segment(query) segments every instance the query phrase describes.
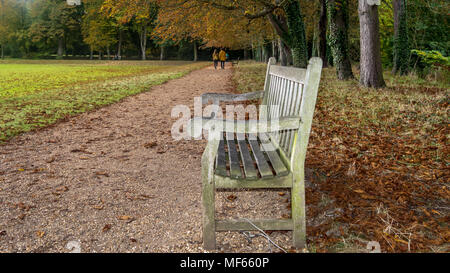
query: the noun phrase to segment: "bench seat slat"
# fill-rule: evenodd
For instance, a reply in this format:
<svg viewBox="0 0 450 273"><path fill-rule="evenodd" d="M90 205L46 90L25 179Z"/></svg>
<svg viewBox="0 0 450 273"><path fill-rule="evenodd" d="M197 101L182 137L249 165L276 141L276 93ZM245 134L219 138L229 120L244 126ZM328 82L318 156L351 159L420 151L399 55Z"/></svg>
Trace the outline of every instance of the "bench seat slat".
<svg viewBox="0 0 450 273"><path fill-rule="evenodd" d="M229 161L230 167L230 176L233 178L237 179L242 178L242 174L240 164L239 158L236 147L236 143L234 135L234 133L228 133L230 132L226 133L226 140L228 148Z"/></svg>
<svg viewBox="0 0 450 273"><path fill-rule="evenodd" d="M226 162L227 160L225 150L225 144L223 138L219 143L217 159L216 160L216 166L215 173L222 176L227 176Z"/></svg>
<svg viewBox="0 0 450 273"><path fill-rule="evenodd" d="M259 136L261 140L262 146L264 151L268 156L273 168L275 171L277 176L281 176L286 175L290 172L289 171L281 159L275 147L270 140L268 135L266 134L260 134Z"/></svg>
<svg viewBox="0 0 450 273"><path fill-rule="evenodd" d="M258 230L253 225L263 230L293 230L293 223L292 219L277 219L271 220L273 219L250 220L252 224L247 221L243 219L234 219L230 220L216 220L216 231L225 231L232 230L237 231L254 230Z"/></svg>
<svg viewBox="0 0 450 273"><path fill-rule="evenodd" d="M273 173L263 153L260 148L260 145L255 134L249 134L249 143L251 147L254 156L261 176L263 178L269 178L273 177Z"/></svg>
<svg viewBox="0 0 450 273"><path fill-rule="evenodd" d="M240 153L243 164L244 171L246 179L253 180L258 178L257 173L252 156L250 154L247 143L245 138L245 134L237 134L237 139Z"/></svg>

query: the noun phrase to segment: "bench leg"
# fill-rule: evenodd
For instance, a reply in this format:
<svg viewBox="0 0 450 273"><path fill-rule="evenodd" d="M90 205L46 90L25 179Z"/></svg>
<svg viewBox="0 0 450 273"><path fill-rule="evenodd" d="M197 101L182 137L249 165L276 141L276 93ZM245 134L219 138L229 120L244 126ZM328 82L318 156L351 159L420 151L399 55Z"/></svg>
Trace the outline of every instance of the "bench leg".
<svg viewBox="0 0 450 273"><path fill-rule="evenodd" d="M203 245L206 250L213 250L216 248L215 229L215 189L213 180L212 175L208 175L209 170L209 166L202 166L202 195L203 217ZM208 163L203 165L209 165Z"/></svg>
<svg viewBox="0 0 450 273"><path fill-rule="evenodd" d="M305 205L305 198L304 175L304 170L302 169L298 174L294 176L293 187L291 193L291 198L292 216L294 228L293 229L293 244L295 248L300 248L302 249L306 247L306 228Z"/></svg>

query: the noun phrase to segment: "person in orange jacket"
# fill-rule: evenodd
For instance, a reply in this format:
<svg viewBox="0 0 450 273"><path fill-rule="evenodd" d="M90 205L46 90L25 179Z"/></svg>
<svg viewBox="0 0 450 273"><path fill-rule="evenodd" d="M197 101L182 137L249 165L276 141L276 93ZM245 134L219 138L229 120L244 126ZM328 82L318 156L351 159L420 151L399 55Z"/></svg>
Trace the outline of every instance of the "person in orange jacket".
<svg viewBox="0 0 450 273"><path fill-rule="evenodd" d="M226 53L223 48L222 48L220 52L219 53L219 59L221 63L221 68L224 69L225 69L226 55Z"/></svg>

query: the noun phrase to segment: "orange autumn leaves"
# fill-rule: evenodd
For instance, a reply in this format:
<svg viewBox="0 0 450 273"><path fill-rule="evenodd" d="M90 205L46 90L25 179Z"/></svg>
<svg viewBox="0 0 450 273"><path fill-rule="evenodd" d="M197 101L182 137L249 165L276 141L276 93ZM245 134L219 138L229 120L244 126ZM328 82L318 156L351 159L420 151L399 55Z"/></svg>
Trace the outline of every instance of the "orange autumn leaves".
<svg viewBox="0 0 450 273"><path fill-rule="evenodd" d="M158 16L158 25L154 32L154 36L166 40L170 40L177 41L183 39L203 40L207 44L204 46L223 46L231 48L250 48L252 44L265 39L270 39L274 35L270 25L263 19L248 20L242 15L240 10L232 11L213 8L208 4L200 1L182 1L175 0L171 1L165 1L165 4L161 4Z"/></svg>
<svg viewBox="0 0 450 273"><path fill-rule="evenodd" d="M203 41L206 46L222 46L232 48L250 48L253 43L256 47L261 41L273 39L274 35L272 28L265 18L260 18L252 20L246 19L241 9L233 11L218 9L203 1L189 1L179 0L161 1L139 0L105 0L102 5L102 11L109 16L116 18L119 23L126 23L133 19L138 20L145 20L151 18L151 10L154 5L158 5L158 14L156 22L156 26L153 30L152 37L162 42L169 41L192 40Z"/></svg>
<svg viewBox="0 0 450 273"><path fill-rule="evenodd" d="M312 181L319 189L306 189L307 203L313 205L321 202L322 194L326 193L333 201L327 206L342 209L342 213L333 221L340 226L348 226L347 236L351 234L379 242L383 251L392 252L419 252L440 251L450 240L448 206L450 197L448 163L448 143L449 127L444 123L435 121L437 112L444 109L435 109L434 113L424 114L425 105L419 112L406 115L387 110L390 114L383 118L383 113L378 113L379 119L371 120L369 113L383 94L375 95L375 91L363 90L350 84L335 85L325 73L325 80L319 95L306 163L308 167L313 169L325 178L321 180L316 178ZM327 247L338 242L340 238L323 236L333 223L326 223L308 230L308 235L319 236L313 241L323 247L320 251L327 251ZM394 106L398 104L403 105L400 100L417 95L408 94L404 97L393 89L382 92L389 92L389 102ZM307 213L308 217L316 218L325 208L319 209L312 207ZM347 95L345 105L335 97ZM333 89L342 90L334 93ZM366 103L361 105L357 100Z"/></svg>

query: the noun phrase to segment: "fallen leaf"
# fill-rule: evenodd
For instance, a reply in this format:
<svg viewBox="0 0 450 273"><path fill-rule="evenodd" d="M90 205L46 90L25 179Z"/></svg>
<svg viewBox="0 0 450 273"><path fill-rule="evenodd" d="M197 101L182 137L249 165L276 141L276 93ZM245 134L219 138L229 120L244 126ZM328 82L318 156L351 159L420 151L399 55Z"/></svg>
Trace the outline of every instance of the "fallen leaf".
<svg viewBox="0 0 450 273"><path fill-rule="evenodd" d="M430 210L435 214L441 215L439 212L433 209L434 210ZM1 190L1 189L0 188L0 190Z"/></svg>
<svg viewBox="0 0 450 273"><path fill-rule="evenodd" d="M144 147L147 148L151 148L157 146L157 142L155 141L154 141L144 144Z"/></svg>
<svg viewBox="0 0 450 273"><path fill-rule="evenodd" d="M228 196L227 196L226 200L227 198L227 200L232 202L237 199L237 196L236 196L232 194Z"/></svg>
<svg viewBox="0 0 450 273"><path fill-rule="evenodd" d="M97 210L101 210L105 208L104 207L103 205L97 205L92 207Z"/></svg>
<svg viewBox="0 0 450 273"><path fill-rule="evenodd" d="M46 170L43 168L37 168L33 169L32 173L38 173L44 171Z"/></svg>
<svg viewBox="0 0 450 273"><path fill-rule="evenodd" d="M70 189L66 186L61 186L55 189L57 192L65 192L69 190Z"/></svg>
<svg viewBox="0 0 450 273"><path fill-rule="evenodd" d="M103 227L102 232L106 232L110 230L112 226L111 224L107 224Z"/></svg>
<svg viewBox="0 0 450 273"><path fill-rule="evenodd" d="M431 217L431 215L424 207L423 212L429 217Z"/></svg>
<svg viewBox="0 0 450 273"><path fill-rule="evenodd" d="M159 154L167 153L166 152L166 150L162 149L158 149L157 152Z"/></svg>
<svg viewBox="0 0 450 273"><path fill-rule="evenodd" d="M96 170L95 175L100 176L110 177L109 176L109 174L107 172L103 171L97 171Z"/></svg>
<svg viewBox="0 0 450 273"><path fill-rule="evenodd" d="M36 231L36 235L41 238L45 235L45 232L43 231Z"/></svg>
<svg viewBox="0 0 450 273"><path fill-rule="evenodd" d="M50 163L54 162L56 158L54 157L52 157L48 159L47 158L46 163Z"/></svg>
<svg viewBox="0 0 450 273"><path fill-rule="evenodd" d="M127 215L122 215L124 216L118 216L117 219L120 220L127 221L131 221L135 219L131 216Z"/></svg>
<svg viewBox="0 0 450 273"><path fill-rule="evenodd" d="M281 218L286 219L290 219L291 217L287 214L282 214Z"/></svg>

